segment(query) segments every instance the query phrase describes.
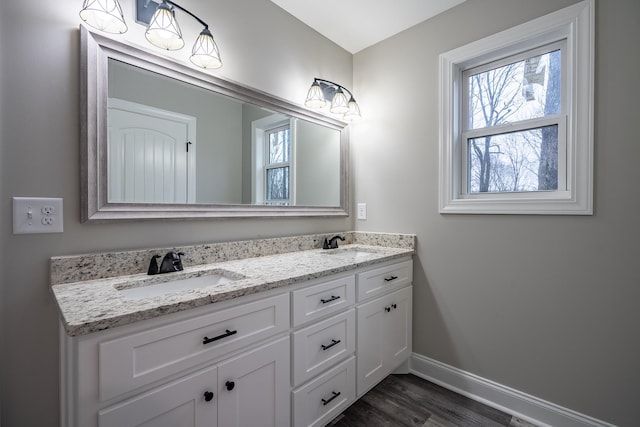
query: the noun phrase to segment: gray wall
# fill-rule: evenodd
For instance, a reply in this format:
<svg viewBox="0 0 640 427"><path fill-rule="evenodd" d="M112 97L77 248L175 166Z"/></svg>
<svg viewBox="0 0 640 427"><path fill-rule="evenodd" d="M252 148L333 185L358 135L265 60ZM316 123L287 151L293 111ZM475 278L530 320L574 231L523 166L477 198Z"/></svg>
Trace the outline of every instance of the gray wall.
<svg viewBox="0 0 640 427"><path fill-rule="evenodd" d="M11 260L2 259L1 302L2 341L0 345L0 391L2 395L2 427L56 426L58 417L58 315L47 281L50 256L133 248L154 247L312 233L325 233L353 228L351 219L312 219L162 222L103 224L80 224L79 179L79 14L82 2L73 0L34 3L17 0L1 0L0 5L1 81L2 99L0 181L1 188L0 207L3 253L11 253ZM214 73L301 104L314 77L318 76L352 86L352 55L328 41L266 0L239 1L194 1L188 8L207 20L221 49L225 67ZM12 236L11 196L47 196L64 198L64 234ZM134 23L130 0L122 0L130 31L123 37L147 47L141 27ZM199 28L184 15L178 15L187 45L179 54L186 60Z"/></svg>
<svg viewBox="0 0 640 427"><path fill-rule="evenodd" d="M253 147L252 122L259 119L266 117L274 113L251 104L244 103L242 107L242 192L242 203L252 204L253 172L254 167L252 162L253 160L252 153Z"/></svg>
<svg viewBox="0 0 640 427"><path fill-rule="evenodd" d="M340 135L338 131L301 120L297 120L295 161L296 167L296 204L304 206L338 206L340 202Z"/></svg>
<svg viewBox="0 0 640 427"><path fill-rule="evenodd" d="M354 56L354 89L366 120L354 128L355 202L368 202L368 221L356 221L356 229L417 233L418 245L414 276L414 350L418 353L566 407L623 426L637 425L640 346L639 331L640 276L638 266L640 231L638 224L640 167L640 143L637 130L640 90L637 80L640 63L640 2L636 0L596 1L595 212L594 217L442 215L438 214L438 54L574 3L574 0L469 0L459 6ZM383 107L391 98L393 108Z"/></svg>

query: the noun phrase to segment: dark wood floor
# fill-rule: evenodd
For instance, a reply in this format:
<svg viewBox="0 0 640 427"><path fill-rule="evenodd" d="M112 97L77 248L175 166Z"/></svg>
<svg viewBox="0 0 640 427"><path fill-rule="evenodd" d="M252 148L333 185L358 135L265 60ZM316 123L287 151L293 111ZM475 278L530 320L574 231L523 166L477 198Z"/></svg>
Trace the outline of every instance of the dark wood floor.
<svg viewBox="0 0 640 427"><path fill-rule="evenodd" d="M327 426L334 427L389 427L394 426L433 427L500 426L521 427L536 427L531 424L518 419L510 415L472 400L443 388L430 382L410 374L408 375L391 375L367 393Z"/></svg>

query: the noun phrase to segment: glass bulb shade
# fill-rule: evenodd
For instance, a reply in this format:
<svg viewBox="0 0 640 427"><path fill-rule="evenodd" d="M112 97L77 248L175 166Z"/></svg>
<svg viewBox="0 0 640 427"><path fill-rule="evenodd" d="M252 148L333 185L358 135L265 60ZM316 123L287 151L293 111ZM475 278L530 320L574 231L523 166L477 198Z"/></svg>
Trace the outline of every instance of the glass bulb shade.
<svg viewBox="0 0 640 427"><path fill-rule="evenodd" d="M217 45L214 40L212 35L208 28L204 28L196 40L192 50L192 54L190 58L191 62L202 68L216 69L221 67L222 63Z"/></svg>
<svg viewBox="0 0 640 427"><path fill-rule="evenodd" d="M321 88L317 81L314 81L308 92L307 99L306 97L305 105L310 108L322 108L328 103L325 99Z"/></svg>
<svg viewBox="0 0 640 427"><path fill-rule="evenodd" d="M124 20L123 13L120 5L117 0L84 0L83 7L79 14L82 20L92 27L105 32L116 34L126 33L127 26Z"/></svg>
<svg viewBox="0 0 640 427"><path fill-rule="evenodd" d="M185 43L182 38L182 34L173 12L167 4L164 2L158 6L151 19L145 35L146 39L152 44L162 49L169 50L177 50L182 48Z"/></svg>
<svg viewBox="0 0 640 427"><path fill-rule="evenodd" d="M362 118L358 104L356 102L353 97L349 100L348 106L349 110L343 116L344 120L351 122L355 122L360 120Z"/></svg>
<svg viewBox="0 0 640 427"><path fill-rule="evenodd" d="M336 91L330 106L330 112L336 114L343 114L349 111L348 102L346 97L341 88L337 88L339 89Z"/></svg>

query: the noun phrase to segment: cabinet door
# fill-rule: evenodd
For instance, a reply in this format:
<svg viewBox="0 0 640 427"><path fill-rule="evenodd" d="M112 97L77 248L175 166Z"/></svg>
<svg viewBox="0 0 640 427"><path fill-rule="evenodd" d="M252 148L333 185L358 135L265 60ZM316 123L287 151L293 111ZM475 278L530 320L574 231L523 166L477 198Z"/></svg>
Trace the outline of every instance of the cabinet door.
<svg viewBox="0 0 640 427"><path fill-rule="evenodd" d="M409 286L359 306L357 311L357 390L359 397L384 378L410 355L411 349L411 295L412 287Z"/></svg>
<svg viewBox="0 0 640 427"><path fill-rule="evenodd" d="M357 390L358 396L364 393L374 385L385 377L384 368L384 342L382 338L384 331L384 322L386 318L385 306L386 302L386 298L379 298L357 307Z"/></svg>
<svg viewBox="0 0 640 427"><path fill-rule="evenodd" d="M214 366L159 387L118 404L100 411L98 415L99 427L105 427L215 427L217 423L217 399L216 392L217 382L216 367Z"/></svg>
<svg viewBox="0 0 640 427"><path fill-rule="evenodd" d="M390 295L389 305L384 308L389 307L391 308L384 325L383 340L385 343L385 362L388 367L389 373L400 365L409 357L412 350L412 286L402 289Z"/></svg>
<svg viewBox="0 0 640 427"><path fill-rule="evenodd" d="M226 361L218 365L218 403L219 407L218 420L220 426L231 427L245 427L249 426L272 427L286 427L290 425L290 400L289 396L290 376L290 352L289 337L285 337L267 345L262 346Z"/></svg>

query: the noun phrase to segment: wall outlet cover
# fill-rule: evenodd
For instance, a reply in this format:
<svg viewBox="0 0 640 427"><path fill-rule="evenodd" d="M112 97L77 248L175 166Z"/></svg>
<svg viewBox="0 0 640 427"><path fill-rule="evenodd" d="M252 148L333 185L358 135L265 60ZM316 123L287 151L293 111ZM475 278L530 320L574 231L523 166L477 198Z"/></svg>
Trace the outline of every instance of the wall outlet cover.
<svg viewBox="0 0 640 427"><path fill-rule="evenodd" d="M63 198L43 198L13 197L13 234L59 233L63 232Z"/></svg>

